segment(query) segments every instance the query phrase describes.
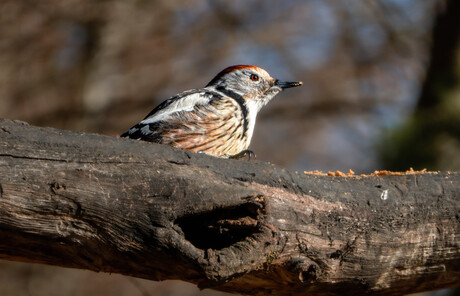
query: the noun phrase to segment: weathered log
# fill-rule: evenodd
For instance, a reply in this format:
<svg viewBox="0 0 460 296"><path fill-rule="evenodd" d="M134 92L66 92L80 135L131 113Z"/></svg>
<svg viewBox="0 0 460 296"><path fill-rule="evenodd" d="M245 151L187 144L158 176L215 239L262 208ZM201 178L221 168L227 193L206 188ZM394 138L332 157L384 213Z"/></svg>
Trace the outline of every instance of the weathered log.
<svg viewBox="0 0 460 296"><path fill-rule="evenodd" d="M294 173L265 162L220 159L160 145L92 134L35 127L4 119L0 123L0 258L117 273L154 280L179 279L197 284L201 287L253 295L354 295L362 293L393 295L455 286L460 284L460 173L409 174L398 176L336 177Z"/></svg>

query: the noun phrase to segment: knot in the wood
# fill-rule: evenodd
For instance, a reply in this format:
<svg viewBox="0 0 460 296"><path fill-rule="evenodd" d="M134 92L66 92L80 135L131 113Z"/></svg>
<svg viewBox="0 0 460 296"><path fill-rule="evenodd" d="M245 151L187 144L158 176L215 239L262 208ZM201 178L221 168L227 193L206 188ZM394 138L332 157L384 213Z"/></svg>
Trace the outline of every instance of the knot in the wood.
<svg viewBox="0 0 460 296"><path fill-rule="evenodd" d="M298 274L298 278L300 282L305 283L313 283L318 278L321 273L321 269L318 264L311 260L307 258L303 258L301 259L293 260L293 265L294 269Z"/></svg>
<svg viewBox="0 0 460 296"><path fill-rule="evenodd" d="M254 199L237 206L227 207L216 209L211 211L194 214L178 218L175 222L182 230L185 238L196 247L203 250L213 249L218 250L229 247L236 243L244 240L254 234L261 232L261 227L262 215L265 214L265 203L262 197L258 196L258 200Z"/></svg>
<svg viewBox="0 0 460 296"><path fill-rule="evenodd" d="M270 254L277 251L279 247L277 230L266 222L267 203L263 195L254 194L254 195L241 198L240 204L218 208L194 214L188 214L176 219L175 223L182 232L182 237L192 245L186 253L192 254L197 253L192 249L197 249L204 255L199 261L208 279L216 283L228 280L236 276L261 266L270 260ZM209 287L209 282L200 287Z"/></svg>

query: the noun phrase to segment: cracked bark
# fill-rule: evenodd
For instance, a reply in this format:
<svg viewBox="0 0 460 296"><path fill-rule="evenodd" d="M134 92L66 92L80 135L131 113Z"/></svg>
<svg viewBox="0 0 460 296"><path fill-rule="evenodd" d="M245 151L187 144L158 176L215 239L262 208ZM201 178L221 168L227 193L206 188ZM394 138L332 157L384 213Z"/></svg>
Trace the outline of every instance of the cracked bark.
<svg viewBox="0 0 460 296"><path fill-rule="evenodd" d="M239 160L219 159L165 146L98 135L34 127L8 120L1 120L0 128L0 258L117 273L155 280L178 279L195 283L204 288L254 295L323 295L372 293L378 295L394 295L454 286L460 284L460 175L456 173L434 173L348 178L297 174L267 163Z"/></svg>

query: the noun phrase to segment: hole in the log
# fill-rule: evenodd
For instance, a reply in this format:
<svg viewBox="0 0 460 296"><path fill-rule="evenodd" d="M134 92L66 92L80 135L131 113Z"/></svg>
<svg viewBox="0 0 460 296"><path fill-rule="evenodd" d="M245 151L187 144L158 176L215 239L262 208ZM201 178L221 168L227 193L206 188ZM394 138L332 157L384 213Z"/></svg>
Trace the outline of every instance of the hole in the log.
<svg viewBox="0 0 460 296"><path fill-rule="evenodd" d="M182 230L186 239L192 243L196 247L202 249L214 249L219 250L230 246L260 231L258 223L258 217L264 207L259 203L246 203L236 207L219 209L215 209L209 212L186 216L178 219L175 222Z"/></svg>

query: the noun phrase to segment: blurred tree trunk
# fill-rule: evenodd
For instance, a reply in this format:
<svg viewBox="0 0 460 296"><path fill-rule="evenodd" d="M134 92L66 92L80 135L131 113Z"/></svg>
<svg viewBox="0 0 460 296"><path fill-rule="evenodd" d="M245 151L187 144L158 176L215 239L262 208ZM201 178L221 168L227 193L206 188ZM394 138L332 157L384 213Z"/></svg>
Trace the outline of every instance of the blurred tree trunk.
<svg viewBox="0 0 460 296"><path fill-rule="evenodd" d="M420 112L440 105L447 92L458 87L460 71L459 69L460 41L460 27L459 23L460 17L460 1L454 0L447 0L442 12L438 15L433 28L432 41L429 66L418 103L418 108Z"/></svg>
<svg viewBox="0 0 460 296"><path fill-rule="evenodd" d="M400 170L412 167L419 169L427 168L431 170L460 170L460 110L459 106L460 94L460 1L454 0L447 0L445 4L443 10L436 18L433 29L431 50L429 64L417 107L413 115L404 126L393 133L390 139L385 139L385 144L383 148L383 159L386 167L393 170Z"/></svg>
<svg viewBox="0 0 460 296"><path fill-rule="evenodd" d="M155 280L178 279L195 283L202 287L237 293L257 295L352 295L369 293L391 295L450 287L460 284L460 173L431 173L357 177L336 177L293 173L267 163L219 159L161 145L103 136L36 127L5 120L0 123L0 258L117 273Z"/></svg>

